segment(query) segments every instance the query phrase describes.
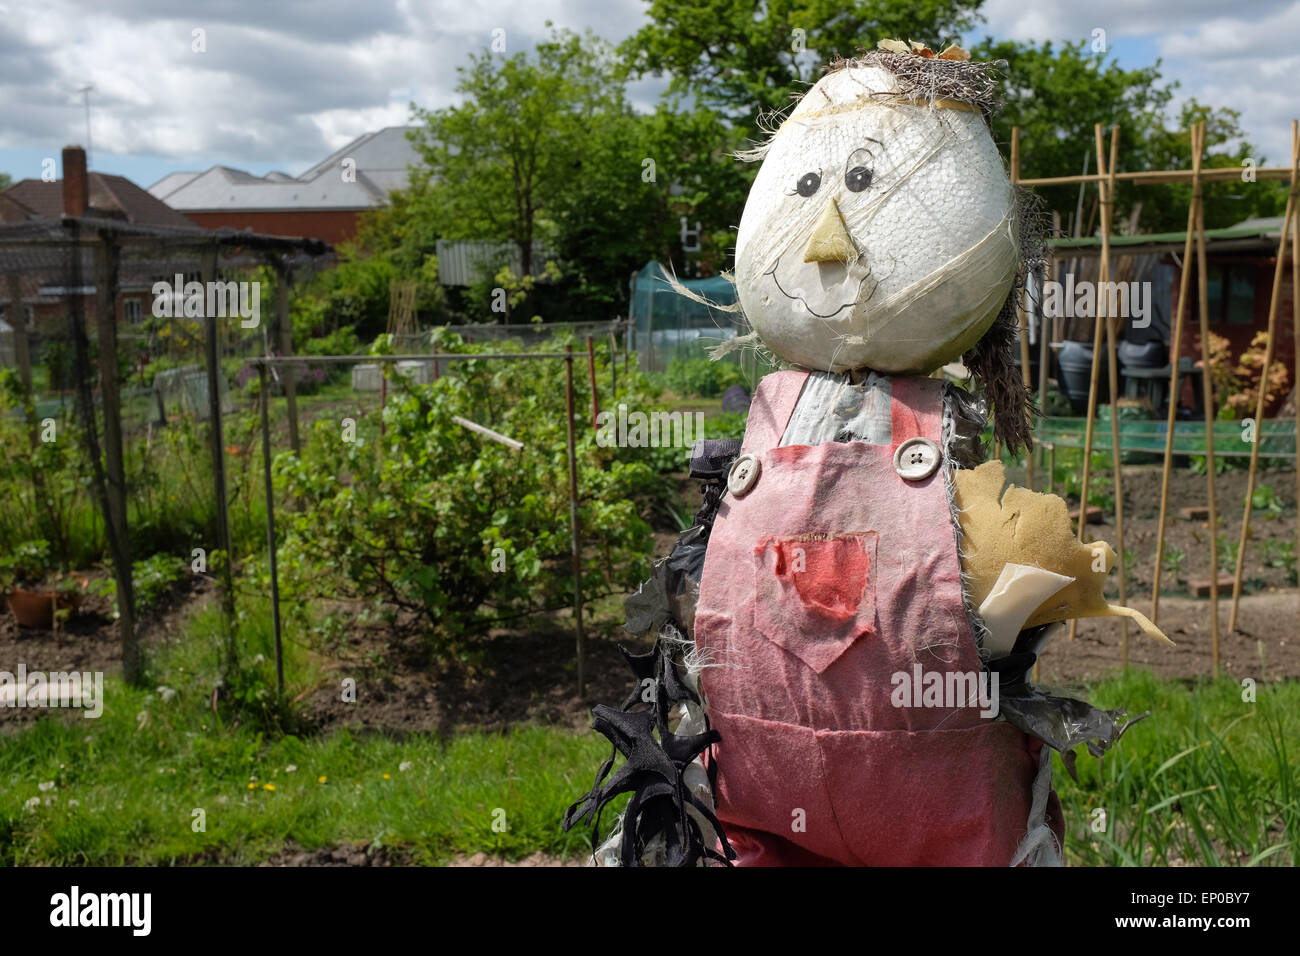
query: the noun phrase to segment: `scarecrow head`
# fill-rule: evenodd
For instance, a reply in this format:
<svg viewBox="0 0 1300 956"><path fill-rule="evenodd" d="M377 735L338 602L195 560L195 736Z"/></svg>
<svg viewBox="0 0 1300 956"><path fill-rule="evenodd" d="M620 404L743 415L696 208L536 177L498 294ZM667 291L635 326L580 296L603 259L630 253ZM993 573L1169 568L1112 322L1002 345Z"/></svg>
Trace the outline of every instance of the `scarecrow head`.
<svg viewBox="0 0 1300 956"><path fill-rule="evenodd" d="M925 374L962 357L989 385L999 422L1013 446L1026 436L1023 390L1009 348L1015 341L1014 293L1021 257L1018 202L987 123L996 102L991 64L973 63L954 47L937 56L918 45L889 44L889 48L833 63L764 144L743 157L762 160L738 231L735 280L744 314L766 348L796 366L837 372L863 368L898 374ZM1003 404L1013 413L1002 423Z"/></svg>

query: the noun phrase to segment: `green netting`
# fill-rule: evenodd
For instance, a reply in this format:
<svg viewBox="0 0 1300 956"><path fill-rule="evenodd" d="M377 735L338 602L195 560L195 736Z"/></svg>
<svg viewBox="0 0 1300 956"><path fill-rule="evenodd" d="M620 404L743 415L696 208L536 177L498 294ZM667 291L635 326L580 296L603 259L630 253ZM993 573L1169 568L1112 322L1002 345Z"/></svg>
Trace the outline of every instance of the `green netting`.
<svg viewBox="0 0 1300 956"><path fill-rule="evenodd" d="M735 314L707 306L677 292L669 285L661 263L651 261L633 277L631 284L630 314L635 334L635 346L641 368L646 371L663 371L674 358L706 358L709 350L737 334L737 320ZM736 301L735 286L722 276L713 278L678 280L690 291L714 303L729 305Z"/></svg>
<svg viewBox="0 0 1300 956"><path fill-rule="evenodd" d="M1125 421L1120 417L1120 452L1146 452L1163 456L1168 425L1164 420ZM1296 453L1296 425L1294 419L1269 419L1256 424L1254 437L1259 444L1259 457L1294 458ZM1035 431L1036 441L1069 448L1084 448L1086 419L1044 417L1038 421ZM1217 421L1213 423L1215 457L1250 456L1252 446L1242 421ZM1174 426L1173 454L1182 455L1205 455L1205 426L1203 421L1179 421ZM1112 446L1109 420L1094 424L1093 446L1095 451L1106 452Z"/></svg>

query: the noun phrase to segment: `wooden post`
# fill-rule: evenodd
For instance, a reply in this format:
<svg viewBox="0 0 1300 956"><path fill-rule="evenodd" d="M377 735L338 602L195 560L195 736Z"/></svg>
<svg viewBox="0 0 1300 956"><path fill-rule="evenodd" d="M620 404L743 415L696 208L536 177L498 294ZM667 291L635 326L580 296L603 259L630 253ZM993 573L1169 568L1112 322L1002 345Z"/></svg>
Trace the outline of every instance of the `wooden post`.
<svg viewBox="0 0 1300 956"><path fill-rule="evenodd" d="M277 549L276 544L269 417L270 391L266 365L260 362L258 366L266 516L274 639L277 686L280 694L284 693L284 674L280 606L278 584Z"/></svg>
<svg viewBox="0 0 1300 956"><path fill-rule="evenodd" d="M592 416L593 430L598 432L599 428L598 420L599 414L598 392L594 362L594 346L592 336L587 336L586 343L591 394Z"/></svg>
<svg viewBox="0 0 1300 956"><path fill-rule="evenodd" d="M121 609L119 621L124 644L129 636L133 641L133 595L129 552L123 539L118 533L106 486L107 482L100 450L86 322L84 298L78 291L83 284L82 264L81 220L74 218L63 222L69 234L69 276L66 284L75 359L75 384L82 425L82 436L91 471L90 486L102 518L118 586Z"/></svg>
<svg viewBox="0 0 1300 956"><path fill-rule="evenodd" d="M292 271L283 256L276 256L273 261L276 274L275 318L277 329L279 350L284 357L293 356L292 328L289 304L293 277ZM298 413L296 399L296 371L292 362L281 366L287 407L290 446L296 456L301 451Z"/></svg>
<svg viewBox="0 0 1300 956"><path fill-rule="evenodd" d="M1296 217L1298 193L1300 193L1300 140L1298 140L1297 121L1292 121L1292 174L1291 187L1282 223L1268 317L1266 348L1260 379L1255 418L1255 435L1252 443L1242 525L1235 568L1229 627L1230 631L1236 631L1245 557L1248 545L1253 494L1255 489L1261 432L1266 406L1267 383L1274 355L1277 317L1280 307L1281 292L1284 275L1288 230ZM1300 341L1295 345L1300 350Z"/></svg>
<svg viewBox="0 0 1300 956"><path fill-rule="evenodd" d="M1218 605L1218 565L1217 544L1218 514L1217 510L1213 424L1215 416L1215 398L1212 380L1212 370L1209 334L1207 277L1207 256L1204 217L1204 206L1201 202L1197 208L1197 256L1200 329L1202 348L1202 383L1204 394L1204 418L1205 424L1209 529L1211 621L1212 656L1212 676L1218 678L1220 641Z"/></svg>
<svg viewBox="0 0 1300 956"><path fill-rule="evenodd" d="M1017 185L1019 181L1020 163L1019 136L1019 130L1018 126L1013 126L1011 134L1010 149L1010 180L1013 186Z"/></svg>
<svg viewBox="0 0 1300 956"><path fill-rule="evenodd" d="M1102 297L1100 290L1097 295L1099 319L1106 326L1114 490L1116 522L1116 544L1119 600L1120 606L1127 606L1127 579L1124 526L1122 468L1119 416L1119 380L1117 360L1117 316L1110 316L1100 305ZM1102 257L1098 289L1107 288L1110 277L1110 234L1113 227L1118 139L1118 126L1112 126L1106 188L1102 206ZM1128 618L1121 618L1121 665L1127 670L1129 653Z"/></svg>
<svg viewBox="0 0 1300 956"><path fill-rule="evenodd" d="M224 641L223 677L229 678L236 664L235 613L232 564L233 558L229 524L225 470L221 391L222 372L218 344L217 316L205 315L205 353L208 390L208 407L214 488L217 548L224 554L218 582ZM205 287L216 279L219 249L215 244L203 248L200 259L201 279Z"/></svg>
<svg viewBox="0 0 1300 956"><path fill-rule="evenodd" d="M575 448L575 403L572 344L566 347L566 361L567 448L569 472L570 510L572 543L571 550L574 581L574 615L576 634L578 697L585 697L585 644L583 626L583 609L581 579L581 562L576 453Z"/></svg>
<svg viewBox="0 0 1300 956"><path fill-rule="evenodd" d="M114 576L116 581L124 679L131 684L139 684L143 674L143 661L134 626L134 601L131 553L127 517L127 501L117 356L116 312L120 250L110 235L102 234L95 248L96 317L99 367L104 424L107 508L106 520L119 543L114 554ZM80 248L74 247L72 255L80 255Z"/></svg>
<svg viewBox="0 0 1300 956"><path fill-rule="evenodd" d="M1179 365L1192 266L1193 244L1197 220L1197 211L1201 201L1201 186L1199 177L1203 148L1203 131L1200 123L1194 123L1189 131L1193 165L1192 198L1189 205L1187 227L1179 286L1179 296L1170 352L1171 365L1168 414L1161 487L1160 510L1154 568L1151 621L1158 624L1158 617L1165 530L1167 521L1169 489L1171 474L1176 417L1179 398Z"/></svg>

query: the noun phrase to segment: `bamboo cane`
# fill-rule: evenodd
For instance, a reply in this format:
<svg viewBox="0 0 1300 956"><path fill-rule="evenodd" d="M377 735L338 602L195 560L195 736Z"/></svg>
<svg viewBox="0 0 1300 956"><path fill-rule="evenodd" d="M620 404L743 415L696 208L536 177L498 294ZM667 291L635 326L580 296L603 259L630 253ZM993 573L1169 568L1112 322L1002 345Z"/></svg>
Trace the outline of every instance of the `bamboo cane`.
<svg viewBox="0 0 1300 956"><path fill-rule="evenodd" d="M1197 257L1200 330L1202 346L1202 378L1206 443L1207 484L1210 533L1208 539L1210 562L1211 631L1212 649L1212 676L1218 678L1220 641L1218 602L1217 512L1213 423L1215 414L1209 332L1207 277L1207 255L1204 220L1204 207L1202 202L1197 209Z"/></svg>
<svg viewBox="0 0 1300 956"><path fill-rule="evenodd" d="M1098 320L1106 327L1111 426L1112 468L1116 521L1116 551L1117 555L1119 602L1121 606L1127 606L1127 584L1123 503L1122 467L1119 427L1117 347L1116 321L1121 317L1108 315L1100 307L1100 292L1098 298L1099 311ZM1102 206L1102 256L1101 267L1105 272L1099 276L1099 289L1108 287L1101 284L1109 281L1111 276L1109 239L1113 223L1116 184L1115 169L1117 164L1118 126L1112 126L1106 195ZM1121 652L1122 666L1127 669L1129 644L1128 621L1121 618Z"/></svg>
<svg viewBox="0 0 1300 956"><path fill-rule="evenodd" d="M1252 443L1242 525L1235 568L1229 630L1236 631L1245 557L1249 538L1253 494L1255 489L1259 454L1260 434L1266 408L1267 385L1274 354L1277 316L1280 309L1281 292L1284 275L1288 229L1296 215L1297 194L1300 190L1300 155L1297 151L1297 121L1292 121L1292 172L1291 187L1282 223L1268 316L1267 335L1264 360L1261 372L1256 409L1254 439Z"/></svg>
<svg viewBox="0 0 1300 956"><path fill-rule="evenodd" d="M1094 321L1094 334L1085 438L1080 495L1078 541L1084 543L1088 512L1088 490L1091 467L1091 458L1099 381L1099 355L1102 344L1102 322ZM1099 122L1094 128L1096 154L1099 166L1099 173L1104 170L1105 158L1103 128ZM1078 619L1071 619L1068 638L1072 640L1077 636ZM1098 179L1099 202L1105 202L1105 180ZM1103 228L1104 253L1109 253L1107 231ZM1107 257L1103 254L1098 270ZM1094 319L1098 317L1095 309Z"/></svg>
<svg viewBox="0 0 1300 956"><path fill-rule="evenodd" d="M1192 181L1193 191L1188 213L1188 221L1180 279L1178 304L1170 352L1171 371L1166 436L1163 462L1159 520L1155 558L1151 621L1158 625L1161 574L1172 460L1172 453L1179 393L1179 362L1191 273L1194 234L1198 207L1201 201L1201 189L1199 176L1194 176ZM1194 173L1199 173L1201 166L1203 139L1201 125L1195 122L1189 131Z"/></svg>
<svg viewBox="0 0 1300 956"><path fill-rule="evenodd" d="M1296 228L1292 231L1292 247L1291 251L1292 271L1293 315L1293 335L1295 370L1293 383L1300 383L1300 212L1297 212ZM1300 556L1300 411L1296 415L1297 485L1297 545L1296 554ZM1300 133L1293 123L1293 132L1300 141Z"/></svg>

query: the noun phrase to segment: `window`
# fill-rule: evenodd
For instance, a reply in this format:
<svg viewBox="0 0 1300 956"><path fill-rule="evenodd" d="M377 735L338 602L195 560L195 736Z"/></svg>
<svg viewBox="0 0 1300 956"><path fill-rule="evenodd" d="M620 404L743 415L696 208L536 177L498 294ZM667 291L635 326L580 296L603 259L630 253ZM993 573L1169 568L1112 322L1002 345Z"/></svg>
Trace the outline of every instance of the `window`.
<svg viewBox="0 0 1300 956"><path fill-rule="evenodd" d="M1209 266L1206 278L1209 321L1214 324L1253 325L1255 298L1254 270L1251 265L1243 263L1230 263Z"/></svg>
<svg viewBox="0 0 1300 956"><path fill-rule="evenodd" d="M131 323L136 323L140 322L142 313L140 299L133 299L124 300L123 305L123 315L124 321Z"/></svg>

